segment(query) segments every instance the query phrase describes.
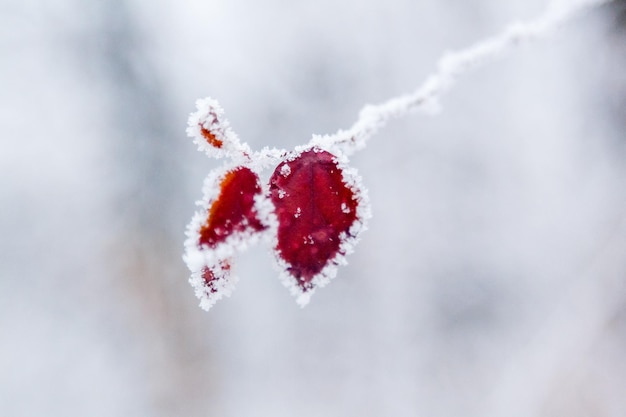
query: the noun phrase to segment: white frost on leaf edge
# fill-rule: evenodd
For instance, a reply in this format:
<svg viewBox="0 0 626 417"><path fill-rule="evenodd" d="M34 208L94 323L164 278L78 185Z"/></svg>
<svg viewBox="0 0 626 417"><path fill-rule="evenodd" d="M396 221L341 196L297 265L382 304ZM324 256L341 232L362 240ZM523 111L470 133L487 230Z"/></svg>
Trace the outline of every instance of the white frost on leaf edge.
<svg viewBox="0 0 626 417"><path fill-rule="evenodd" d="M200 300L200 307L208 311L219 299L230 296L239 279L232 270L232 259L237 253L242 252L262 239L269 240L269 232L276 227L276 221L273 215L273 206L267 197L267 190L259 179L261 190L259 194L255 196L254 210L256 211L258 221L267 228L260 231L247 229L242 232L235 232L213 248L206 246L199 247L200 231L208 216L209 210L220 194L221 190L220 186L223 180L228 173L246 165L230 163L216 169L212 170L204 180L203 191L203 199L196 203L200 208L193 216L185 232L187 238L184 244L185 252L183 256L184 261L191 272L190 283L194 289L196 295ZM220 272L212 283L212 285L216 291L212 291L203 278L204 268ZM223 262L228 262L231 268L226 269L221 266ZM258 176L256 171L252 170Z"/></svg>
<svg viewBox="0 0 626 417"><path fill-rule="evenodd" d="M339 266L344 266L348 264L346 256L354 252L354 248L359 241L362 233L367 230L367 222L371 217L371 209L367 190L363 187L361 178L356 169L349 166L349 159L335 147L326 147L319 144L310 144L296 147L294 151L285 156L281 163L295 160L304 152L317 149L333 154L333 160L341 171L344 184L353 192L353 198L357 201L355 221L350 228L349 234L343 233L339 236L341 241L337 254L332 258L328 260L328 264L316 275L310 280L311 288L305 291L299 286L296 278L288 272L290 265L282 259L276 248L278 244L278 220L272 227L271 232L275 266L279 272L279 278L282 283L296 299L296 303L302 308L307 305L317 288L325 287L337 274Z"/></svg>

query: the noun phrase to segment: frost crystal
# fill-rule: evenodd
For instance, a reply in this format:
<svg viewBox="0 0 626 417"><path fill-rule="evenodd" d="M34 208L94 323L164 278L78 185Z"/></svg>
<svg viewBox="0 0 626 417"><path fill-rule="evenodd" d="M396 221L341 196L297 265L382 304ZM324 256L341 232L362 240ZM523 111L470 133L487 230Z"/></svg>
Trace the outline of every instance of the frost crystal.
<svg viewBox="0 0 626 417"><path fill-rule="evenodd" d="M286 177L291 173L291 169L289 165L286 163L283 165L282 166L280 172L284 177Z"/></svg>

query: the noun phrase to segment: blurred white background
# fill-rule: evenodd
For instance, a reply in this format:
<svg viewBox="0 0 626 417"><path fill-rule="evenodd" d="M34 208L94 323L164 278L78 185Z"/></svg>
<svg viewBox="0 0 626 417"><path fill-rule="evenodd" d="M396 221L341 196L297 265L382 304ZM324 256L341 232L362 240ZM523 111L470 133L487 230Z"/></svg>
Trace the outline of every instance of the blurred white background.
<svg viewBox="0 0 626 417"><path fill-rule="evenodd" d="M237 273L242 278L235 293L206 313L198 308L181 259L185 228L200 197L203 177L218 164L199 153L184 132L195 99L209 95L220 100L235 131L253 146L292 147L307 142L312 133L331 133L351 125L361 107L414 89L426 78L444 51L462 48L502 30L509 22L535 17L546 7L544 0L345 0L291 1L283 0L81 1L0 0L0 416L47 416L273 416L465 416L565 416L624 417L626 411L626 2L618 1L579 16L544 40L522 47L464 77L443 100L443 112L433 119L418 115L393 122L352 159L369 190L374 216L350 263L328 287L318 291L302 311L279 282L268 247L258 246L239 257Z"/></svg>

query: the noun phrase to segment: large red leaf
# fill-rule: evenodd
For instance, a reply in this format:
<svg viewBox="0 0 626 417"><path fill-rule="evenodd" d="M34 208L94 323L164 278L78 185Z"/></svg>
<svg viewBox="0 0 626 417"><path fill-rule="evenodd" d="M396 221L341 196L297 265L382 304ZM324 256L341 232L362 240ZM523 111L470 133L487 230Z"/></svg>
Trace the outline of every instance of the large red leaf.
<svg viewBox="0 0 626 417"><path fill-rule="evenodd" d="M332 153L313 147L278 165L270 180L270 195L278 222L277 239L275 250L280 263L284 265L287 273L295 279L301 292L304 293L314 288L316 277L324 277L326 268L335 262L339 256L344 255L343 242L352 238L351 227L357 219L357 210L360 200L354 185L345 183L343 172Z"/></svg>
<svg viewBox="0 0 626 417"><path fill-rule="evenodd" d="M199 233L199 244L208 246L212 248L225 241L229 237L238 232L243 232L248 230L261 231L266 227L258 220L255 208L255 197L261 193L258 175L248 168L243 166L227 172L220 183L220 191L219 195L209 208L207 220L201 227Z"/></svg>

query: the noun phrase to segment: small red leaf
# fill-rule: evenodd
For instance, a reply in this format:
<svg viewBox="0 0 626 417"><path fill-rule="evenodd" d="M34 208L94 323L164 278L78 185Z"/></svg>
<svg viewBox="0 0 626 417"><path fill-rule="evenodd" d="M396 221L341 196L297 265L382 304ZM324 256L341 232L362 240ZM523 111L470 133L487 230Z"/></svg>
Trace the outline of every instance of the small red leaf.
<svg viewBox="0 0 626 417"><path fill-rule="evenodd" d="M338 256L346 254L341 244L354 237L349 230L358 218L357 209L361 200L354 185L348 185L334 155L317 148L304 151L295 157L278 165L270 180L270 196L275 208L278 225L276 251L277 256L285 265L288 274L295 278L302 294L315 287L314 279L325 275L324 269L335 261Z"/></svg>
<svg viewBox="0 0 626 417"><path fill-rule="evenodd" d="M217 138L214 133L202 126L202 124L199 124L200 130L201 135L205 138L208 144L216 148L220 149L223 145L223 141Z"/></svg>
<svg viewBox="0 0 626 417"><path fill-rule="evenodd" d="M201 227L199 233L199 244L214 248L235 233L244 232L248 230L260 231L266 228L259 220L255 208L255 197L261 194L261 188L257 174L248 168L241 166L227 172L220 183L220 193L209 209L207 220Z"/></svg>
<svg viewBox="0 0 626 417"><path fill-rule="evenodd" d="M228 170L222 174L212 173L205 182L204 208L194 216L187 230L188 239L185 243L186 251L184 258L192 273L190 280L200 301L200 306L207 310L218 300L231 294L237 279L231 272L231 261L236 252L243 249L257 238L266 228L267 220L260 221L258 210L267 213L269 203L263 193L258 175L248 167L240 166Z"/></svg>

